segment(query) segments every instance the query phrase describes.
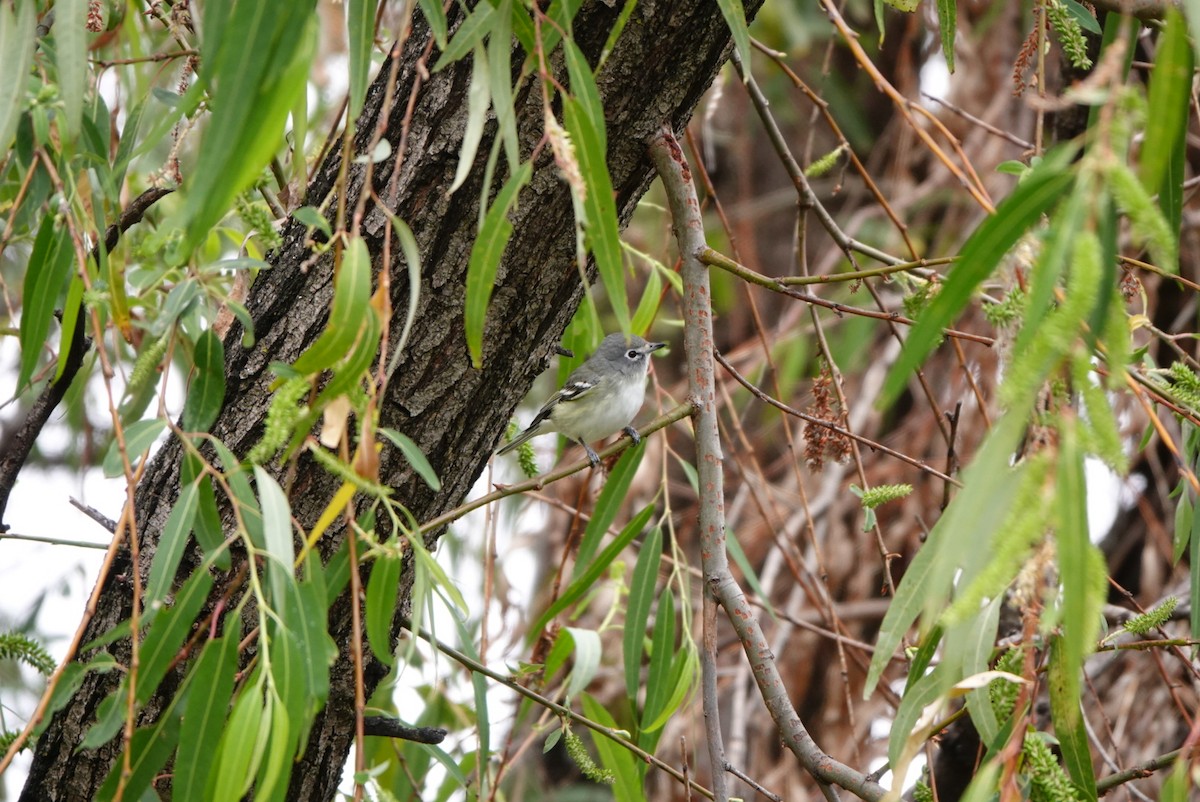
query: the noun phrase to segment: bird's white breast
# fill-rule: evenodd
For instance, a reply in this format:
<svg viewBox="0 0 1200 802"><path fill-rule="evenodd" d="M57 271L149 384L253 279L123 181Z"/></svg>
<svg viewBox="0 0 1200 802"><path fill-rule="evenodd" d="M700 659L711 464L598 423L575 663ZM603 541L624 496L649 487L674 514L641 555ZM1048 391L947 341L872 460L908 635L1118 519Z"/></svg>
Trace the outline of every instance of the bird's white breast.
<svg viewBox="0 0 1200 802"><path fill-rule="evenodd" d="M645 389L645 376L643 375L631 386L612 394L611 400L603 404L563 402L556 406L552 419L554 429L570 438L590 443L609 437L631 423L643 404ZM601 389L597 388L588 394Z"/></svg>

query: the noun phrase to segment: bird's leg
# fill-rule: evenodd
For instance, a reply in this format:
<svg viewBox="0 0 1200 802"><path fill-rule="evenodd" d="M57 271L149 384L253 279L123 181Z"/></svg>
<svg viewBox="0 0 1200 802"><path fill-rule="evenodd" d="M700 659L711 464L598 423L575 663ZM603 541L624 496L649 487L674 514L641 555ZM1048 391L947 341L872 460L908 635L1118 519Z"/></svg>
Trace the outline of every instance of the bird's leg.
<svg viewBox="0 0 1200 802"><path fill-rule="evenodd" d="M599 467L600 463L600 459L596 452L585 442L581 441L577 441L585 450L588 458L593 468Z"/></svg>
<svg viewBox="0 0 1200 802"><path fill-rule="evenodd" d="M623 432L631 438L633 445L639 445L641 441L641 437L637 430L631 425L624 426Z"/></svg>

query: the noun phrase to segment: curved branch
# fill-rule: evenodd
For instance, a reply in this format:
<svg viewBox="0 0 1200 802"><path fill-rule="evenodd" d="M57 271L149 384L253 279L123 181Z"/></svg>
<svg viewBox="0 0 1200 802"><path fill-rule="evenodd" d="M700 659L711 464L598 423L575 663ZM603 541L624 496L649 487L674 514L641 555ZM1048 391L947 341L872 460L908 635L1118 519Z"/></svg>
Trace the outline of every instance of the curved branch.
<svg viewBox="0 0 1200 802"><path fill-rule="evenodd" d="M743 591L733 578L726 555L722 460L717 420L711 298L708 273L699 257L706 250L697 197L689 168L671 130L665 125L649 144L651 154L666 191L682 263L681 271L684 281L685 346L691 399L698 409L694 419L700 493L699 524L707 605L710 599L721 605L738 635L767 708L785 744L821 786L828 799L835 784L871 802L884 798L884 789L857 770L839 762L820 749L806 729L793 706L769 646ZM725 760L714 753L714 785ZM719 751L719 742L710 741L710 752ZM712 633L705 628L706 647ZM706 692L706 721L710 718Z"/></svg>

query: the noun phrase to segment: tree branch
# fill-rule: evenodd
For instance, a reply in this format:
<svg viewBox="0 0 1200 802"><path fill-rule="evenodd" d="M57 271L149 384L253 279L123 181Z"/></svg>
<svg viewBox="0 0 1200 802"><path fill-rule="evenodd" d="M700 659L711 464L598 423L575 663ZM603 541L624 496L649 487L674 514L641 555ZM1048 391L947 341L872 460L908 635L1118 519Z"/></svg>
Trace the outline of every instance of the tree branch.
<svg viewBox="0 0 1200 802"><path fill-rule="evenodd" d="M66 393L83 364L83 359L90 347L90 340L84 335L86 315L79 314L70 338L70 346L61 375L46 386L20 423L5 433L0 440L0 532L7 531L8 525L3 522L7 504L19 473L46 423ZM154 188L141 193L121 214L118 222L108 227L103 245L105 253L111 252L117 245L122 233L140 221L152 205L173 190ZM99 243L89 255L98 262L100 255Z"/></svg>
<svg viewBox="0 0 1200 802"><path fill-rule="evenodd" d="M816 745L794 709L769 646L751 608L729 569L725 539L722 457L717 420L711 298L708 273L699 257L706 249L697 197L689 168L671 129L665 126L650 142L650 152L665 188L681 258L684 287L685 346L690 399L697 409L694 419L700 492L699 520L706 603L711 599L720 604L737 632L767 708L785 744L821 786L838 785L871 802L883 798L885 790L858 771L833 759ZM710 740L710 751L714 764L714 791L721 786L715 780L724 764L718 735ZM708 628L709 615L705 614L705 644L716 637ZM708 687L704 687L706 723L709 717ZM822 792L829 799L833 789L823 787Z"/></svg>

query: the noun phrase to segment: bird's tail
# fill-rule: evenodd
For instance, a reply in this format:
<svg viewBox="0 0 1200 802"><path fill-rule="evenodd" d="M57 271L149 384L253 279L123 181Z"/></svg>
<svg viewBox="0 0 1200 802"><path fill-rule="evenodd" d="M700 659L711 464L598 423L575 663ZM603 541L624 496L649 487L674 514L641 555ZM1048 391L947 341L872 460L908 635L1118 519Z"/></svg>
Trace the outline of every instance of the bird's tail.
<svg viewBox="0 0 1200 802"><path fill-rule="evenodd" d="M495 451L496 454L505 454L515 449L540 433L540 422L532 425L519 434L511 441Z"/></svg>

